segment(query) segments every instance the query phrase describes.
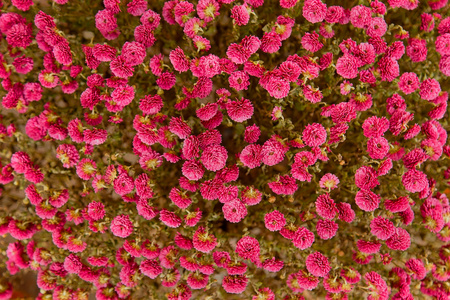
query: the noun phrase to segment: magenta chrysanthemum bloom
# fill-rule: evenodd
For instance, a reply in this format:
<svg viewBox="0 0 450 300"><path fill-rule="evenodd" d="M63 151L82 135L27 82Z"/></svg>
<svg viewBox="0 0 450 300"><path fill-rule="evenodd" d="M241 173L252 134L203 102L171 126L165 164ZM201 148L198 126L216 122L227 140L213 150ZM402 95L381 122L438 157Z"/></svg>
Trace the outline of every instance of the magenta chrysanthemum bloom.
<svg viewBox="0 0 450 300"><path fill-rule="evenodd" d="M116 236L123 238L125 238L132 234L133 230L133 225L128 215L119 215L114 218L111 222L111 232Z"/></svg>
<svg viewBox="0 0 450 300"><path fill-rule="evenodd" d="M90 218L91 218L95 221L97 221L101 219L105 216L105 211L104 207L105 207L103 203L95 201L94 201L90 203L89 203L87 208L87 212Z"/></svg>
<svg viewBox="0 0 450 300"><path fill-rule="evenodd" d="M153 260L147 259L149 260L145 260L141 263L139 268L142 273L143 274L151 278L151 279L155 279L157 276L161 274L163 270L159 263L155 260Z"/></svg>
<svg viewBox="0 0 450 300"><path fill-rule="evenodd" d="M357 58L349 54L344 54L342 57L338 58L336 65L336 70L337 74L338 74L344 78L348 79L352 79L357 77L358 73L358 68L360 65L360 60Z"/></svg>
<svg viewBox="0 0 450 300"><path fill-rule="evenodd" d="M181 218L173 212L171 212L165 209L164 209L160 211L160 220L167 226L172 228L176 228L180 226L182 222Z"/></svg>
<svg viewBox="0 0 450 300"><path fill-rule="evenodd" d="M393 213L402 212L408 209L410 204L410 199L407 197L402 196L395 199L389 199L385 200L384 204L386 209Z"/></svg>
<svg viewBox="0 0 450 300"><path fill-rule="evenodd" d="M379 185L379 181L378 180L376 171L371 167L365 166L363 166L357 170L355 174L355 182L356 186L362 189L366 189L368 190L372 189L378 185Z"/></svg>
<svg viewBox="0 0 450 300"><path fill-rule="evenodd" d="M204 170L201 163L193 160L188 160L186 161L185 161L182 167L182 172L184 176L190 180L195 181L196 181L202 178L204 173Z"/></svg>
<svg viewBox="0 0 450 300"><path fill-rule="evenodd" d="M290 287L292 291L297 292L302 292L305 290L313 290L317 287L319 282L319 278L311 274L304 270L300 270L299 272L292 274L289 275L287 281L288 286Z"/></svg>
<svg viewBox="0 0 450 300"><path fill-rule="evenodd" d="M312 23L316 23L321 22L325 19L327 12L327 6L319 0L306 0L303 7L303 11L302 14L304 18L308 21Z"/></svg>
<svg viewBox="0 0 450 300"><path fill-rule="evenodd" d="M331 269L331 267L326 256L319 252L315 252L307 256L305 263L307 269L313 276L323 277L329 273Z"/></svg>
<svg viewBox="0 0 450 300"><path fill-rule="evenodd" d="M73 273L78 274L81 270L83 266L80 257L74 254L70 254L65 258L64 262L64 266L65 270L69 273Z"/></svg>
<svg viewBox="0 0 450 300"><path fill-rule="evenodd" d="M276 181L270 182L269 181L268 185L272 191L276 194L281 195L291 195L295 193L298 188L295 178L291 177L288 175L283 175L285 176L280 176Z"/></svg>
<svg viewBox="0 0 450 300"><path fill-rule="evenodd" d="M340 182L337 176L333 174L329 173L328 173L323 176L322 177L319 182L319 185L321 188L331 190L336 189Z"/></svg>
<svg viewBox="0 0 450 300"><path fill-rule="evenodd" d="M25 173L27 169L29 169L32 164L31 160L29 156L26 152L20 151L15 153L11 156L11 166L14 170L15 172L20 173Z"/></svg>
<svg viewBox="0 0 450 300"><path fill-rule="evenodd" d="M385 138L381 137L373 137L375 138L370 138L367 143L367 150L369 154L370 157L374 159L381 159L385 158L388 153L390 148L388 142Z"/></svg>
<svg viewBox="0 0 450 300"><path fill-rule="evenodd" d="M357 246L359 251L365 254L373 254L378 253L381 247L381 243L377 242L366 241L362 240L358 240L357 242Z"/></svg>
<svg viewBox="0 0 450 300"><path fill-rule="evenodd" d="M233 223L237 223L241 221L246 216L248 212L246 207L241 201L236 199L228 202L223 205L222 209L224 216L224 218L228 221Z"/></svg>
<svg viewBox="0 0 450 300"><path fill-rule="evenodd" d="M420 171L413 169L406 171L402 177L402 184L404 185L405 189L413 193L423 191L428 185L427 175Z"/></svg>
<svg viewBox="0 0 450 300"><path fill-rule="evenodd" d="M285 145L279 136L274 135L270 139L266 141L262 147L261 152L261 158L263 163L267 165L272 166L277 164L284 160L284 157L289 148L286 144Z"/></svg>
<svg viewBox="0 0 450 300"><path fill-rule="evenodd" d="M114 180L114 191L118 194L122 196L127 194L131 192L134 188L134 181L132 177L130 176L125 172L121 174Z"/></svg>
<svg viewBox="0 0 450 300"><path fill-rule="evenodd" d="M156 80L156 82L161 89L165 90L169 90L174 86L176 82L176 78L174 74L170 72L163 72L160 77Z"/></svg>
<svg viewBox="0 0 450 300"><path fill-rule="evenodd" d="M377 138L383 136L385 132L389 129L389 121L388 119L384 117L380 118L375 116L373 116L366 119L363 124L362 127L364 135L365 136L369 138Z"/></svg>
<svg viewBox="0 0 450 300"><path fill-rule="evenodd" d="M382 217L376 217L370 222L371 233L381 240L386 240L393 235L395 231L395 227L393 223L390 221Z"/></svg>
<svg viewBox="0 0 450 300"><path fill-rule="evenodd" d="M422 280L426 277L427 271L423 263L420 259L411 258L405 263L405 267L412 273L412 278L416 280Z"/></svg>
<svg viewBox="0 0 450 300"><path fill-rule="evenodd" d="M227 151L224 146L216 145L210 145L204 149L202 154L201 157L201 161L207 170L214 171L214 172L220 170L224 167L225 167L228 156Z"/></svg>
<svg viewBox="0 0 450 300"><path fill-rule="evenodd" d="M314 147L319 146L326 142L327 138L327 133L325 129L321 124L317 123L313 123L306 126L302 133L302 139L307 146Z"/></svg>
<svg viewBox="0 0 450 300"><path fill-rule="evenodd" d="M227 293L238 294L240 294L245 291L246 288L248 283L248 278L244 275L229 275L224 277L222 282L222 286Z"/></svg>
<svg viewBox="0 0 450 300"><path fill-rule="evenodd" d="M63 144L59 146L58 147L56 151L57 155L56 156L63 164L64 168L69 168L74 166L78 163L79 159L79 154L75 146L68 144Z"/></svg>
<svg viewBox="0 0 450 300"><path fill-rule="evenodd" d="M398 84L400 90L406 94L408 94L412 93L418 89L420 84L418 77L415 72L405 72L400 76Z"/></svg>
<svg viewBox="0 0 450 300"><path fill-rule="evenodd" d="M437 80L428 78L430 79L428 79L424 80L420 85L420 90L419 94L422 99L427 100L429 101L434 99L438 96L441 91L441 88L439 83Z"/></svg>
<svg viewBox="0 0 450 300"><path fill-rule="evenodd" d="M261 165L261 161L262 157L261 153L262 149L262 146L257 144L250 144L244 148L239 156L239 158L244 166L245 166L251 169L258 167Z"/></svg>
<svg viewBox="0 0 450 300"><path fill-rule="evenodd" d="M212 251L216 246L217 244L217 240L214 235L206 231L204 227L199 227L194 234L192 240L194 248L199 251L204 253L208 253Z"/></svg>
<svg viewBox="0 0 450 300"><path fill-rule="evenodd" d="M242 122L251 118L253 114L254 110L252 103L248 99L242 98L240 100L232 101L227 104L226 109L227 107L227 112L230 118L234 121L238 122Z"/></svg>
<svg viewBox="0 0 450 300"><path fill-rule="evenodd" d="M254 238L249 236L245 236L238 241L236 245L236 252L241 258L250 260L251 262L259 261L260 250L260 246L258 240Z"/></svg>
<svg viewBox="0 0 450 300"><path fill-rule="evenodd" d="M318 220L317 224L316 225L316 229L317 233L321 239L326 240L333 238L336 234L338 229L338 225L336 222L328 220Z"/></svg>
<svg viewBox="0 0 450 300"><path fill-rule="evenodd" d="M264 52L269 53L273 53L277 52L280 48L282 44L280 35L279 35L275 32L274 31L270 32L264 33L263 37L261 40L261 50Z"/></svg>
<svg viewBox="0 0 450 300"><path fill-rule="evenodd" d="M364 189L357 192L355 198L355 202L361 210L366 211L373 211L378 208L380 201L381 197L378 195L369 190Z"/></svg>
<svg viewBox="0 0 450 300"><path fill-rule="evenodd" d="M276 210L273 211L265 215L264 220L266 228L270 230L271 231L278 231L282 229L286 223L286 219L282 213Z"/></svg>
<svg viewBox="0 0 450 300"><path fill-rule="evenodd" d="M315 203L316 209L317 214L322 217L326 219L331 220L335 217L338 211L335 204L333 198L332 200L330 196L327 192L327 194L321 195L318 197Z"/></svg>
<svg viewBox="0 0 450 300"><path fill-rule="evenodd" d="M93 130L85 129L83 133L84 141L86 144L93 145L98 145L102 144L106 141L107 137L108 134L106 130L102 129L91 129Z"/></svg>
<svg viewBox="0 0 450 300"><path fill-rule="evenodd" d="M306 249L310 247L311 247L314 242L315 238L313 233L306 228L304 227L299 227L294 234L292 241L295 247L296 247L302 250Z"/></svg>
<svg viewBox="0 0 450 300"><path fill-rule="evenodd" d="M386 240L386 246L391 249L394 250L404 251L408 249L410 247L411 243L411 239L409 234L405 229L401 228L396 228L395 232L391 236L391 237Z"/></svg>

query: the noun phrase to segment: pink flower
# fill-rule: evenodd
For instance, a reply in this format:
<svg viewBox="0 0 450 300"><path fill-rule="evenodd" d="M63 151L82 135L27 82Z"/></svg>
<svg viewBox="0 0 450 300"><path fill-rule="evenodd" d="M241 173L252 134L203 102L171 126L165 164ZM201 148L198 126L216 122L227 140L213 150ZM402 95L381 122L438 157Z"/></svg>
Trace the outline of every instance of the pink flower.
<svg viewBox="0 0 450 300"><path fill-rule="evenodd" d="M362 240L358 240L357 243L358 250L362 253L367 254L373 254L378 253L381 247L381 243L377 242L366 241Z"/></svg>
<svg viewBox="0 0 450 300"><path fill-rule="evenodd" d="M284 156L289 149L289 147L282 142L280 137L274 134L270 139L266 141L262 147L261 152L262 162L267 165L272 166L277 164L284 160Z"/></svg>
<svg viewBox="0 0 450 300"><path fill-rule="evenodd" d="M236 245L236 250L235 250L239 257L253 261L251 262L259 261L260 250L260 246L258 240L254 238L249 236L245 236L238 241Z"/></svg>
<svg viewBox="0 0 450 300"><path fill-rule="evenodd" d="M91 130L87 129L83 131L83 135L84 141L86 144L93 145L98 145L102 144L106 141L107 137L107 131L103 129L98 129L96 128Z"/></svg>
<svg viewBox="0 0 450 300"><path fill-rule="evenodd" d="M390 57L383 57L378 63L378 69L382 81L386 81L390 82L392 81L399 76L400 72L398 63L394 58Z"/></svg>
<svg viewBox="0 0 450 300"><path fill-rule="evenodd" d="M216 246L217 244L217 240L213 234L206 231L205 228L200 226L196 231L193 236L193 240L192 240L194 248L199 251L204 253L208 253L212 251Z"/></svg>
<svg viewBox="0 0 450 300"><path fill-rule="evenodd" d="M389 249L403 251L407 250L410 247L411 243L410 235L409 234L405 229L401 228L396 228L395 232L391 235L391 237L386 240L386 245Z"/></svg>
<svg viewBox="0 0 450 300"><path fill-rule="evenodd" d="M74 166L78 163L79 159L79 154L75 146L68 144L63 144L59 146L58 147L56 151L57 155L56 156L63 164L64 168L69 168Z"/></svg>
<svg viewBox="0 0 450 300"><path fill-rule="evenodd" d="M222 208L223 213L226 220L233 223L237 223L241 221L246 216L248 212L246 207L242 202L237 199L235 199L224 204Z"/></svg>
<svg viewBox="0 0 450 300"><path fill-rule="evenodd" d="M388 153L390 148L388 142L385 138L381 137L373 137L368 140L367 145L367 150L369 154L370 157L374 159L381 159L385 158Z"/></svg>
<svg viewBox="0 0 450 300"><path fill-rule="evenodd" d="M175 70L181 72L185 72L189 70L189 60L186 56L183 51L180 47L175 48L177 49L171 51L169 57L170 60Z"/></svg>
<svg viewBox="0 0 450 300"><path fill-rule="evenodd" d="M384 117L381 118L374 116L367 118L364 122L362 126L364 136L368 137L369 138L377 138L383 136L385 132L389 129L389 121L388 119Z"/></svg>
<svg viewBox="0 0 450 300"><path fill-rule="evenodd" d="M426 40L422 39L414 38L412 38L408 40L408 46L406 47L406 51L407 55L411 58L411 61L416 62L421 62L425 60L426 60L427 55L427 51Z"/></svg>
<svg viewBox="0 0 450 300"><path fill-rule="evenodd" d="M119 215L117 216L112 220L110 228L111 228L111 232L116 236L123 238L125 238L132 234L133 230L133 225L128 215Z"/></svg>
<svg viewBox="0 0 450 300"><path fill-rule="evenodd" d="M348 54L343 54L345 55L339 58L338 59L336 63L336 70L337 74L338 74L344 78L348 79L352 79L357 77L358 73L358 68L360 64L360 60L352 55Z"/></svg>
<svg viewBox="0 0 450 300"><path fill-rule="evenodd" d="M367 166L362 166L356 171L355 176L355 182L356 186L362 189L366 189L369 190L374 188L375 187L380 184L378 180L376 171L371 167Z"/></svg>
<svg viewBox="0 0 450 300"><path fill-rule="evenodd" d="M356 193L355 200L356 203L361 210L366 211L373 211L377 209L379 205L381 197L378 195L369 190L362 189Z"/></svg>
<svg viewBox="0 0 450 300"><path fill-rule="evenodd" d="M246 5L235 5L231 10L231 16L233 19L235 24L239 26L247 25L250 19L250 15Z"/></svg>
<svg viewBox="0 0 450 300"><path fill-rule="evenodd" d="M214 117L217 113L218 109L218 107L217 103L207 103L207 104L196 110L196 114L199 119L203 121L207 121Z"/></svg>
<svg viewBox="0 0 450 300"><path fill-rule="evenodd" d="M312 123L314 124L308 124L303 131L302 135L302 139L307 146L314 147L319 146L326 142L327 137L327 133L325 129L321 124L317 123Z"/></svg>
<svg viewBox="0 0 450 300"><path fill-rule="evenodd" d="M319 40L319 36L316 32L310 33L307 32L302 38L301 41L303 48L313 53L319 51L323 46L323 45Z"/></svg>
<svg viewBox="0 0 450 300"><path fill-rule="evenodd" d="M244 140L248 143L256 143L258 140L261 133L260 129L259 128L256 124L249 126L245 129L244 136Z"/></svg>
<svg viewBox="0 0 450 300"><path fill-rule="evenodd" d="M201 161L206 169L215 172L225 167L228 156L227 150L222 146L216 144L208 146L204 149L202 154L201 157Z"/></svg>
<svg viewBox="0 0 450 300"><path fill-rule="evenodd" d="M224 277L222 282L222 286L227 293L238 294L240 294L245 291L246 287L247 287L248 281L247 277L244 275L229 275Z"/></svg>
<svg viewBox="0 0 450 300"><path fill-rule="evenodd" d="M91 218L95 221L102 220L105 215L105 213L104 204L100 202L94 201L89 203L87 208L87 212L90 218Z"/></svg>
<svg viewBox="0 0 450 300"><path fill-rule="evenodd" d="M370 224L371 232L374 235L378 238L382 240L386 240L393 235L395 231L395 227L393 223L387 219L380 217L380 216L373 219Z"/></svg>
<svg viewBox="0 0 450 300"><path fill-rule="evenodd" d="M338 229L338 224L333 221L327 220L318 220L318 221L316 225L316 229L317 233L321 239L326 240L333 238L336 234Z"/></svg>
<svg viewBox="0 0 450 300"><path fill-rule="evenodd" d="M273 32L268 32L264 33L263 37L261 40L261 50L264 52L269 53L273 53L277 52L280 48L282 44L280 34L279 36L276 32L272 31Z"/></svg>
<svg viewBox="0 0 450 300"><path fill-rule="evenodd" d="M354 7L353 7L350 12L350 21L352 25L358 28L363 28L370 25L372 22L372 14L370 8L362 5L358 5Z"/></svg>
<svg viewBox="0 0 450 300"><path fill-rule="evenodd" d="M230 86L238 91L243 90L247 90L249 85L250 85L249 78L248 74L246 72L242 71L234 71L230 76L228 80L229 80L229 84Z"/></svg>
<svg viewBox="0 0 450 300"><path fill-rule="evenodd" d="M278 231L282 229L286 223L286 220L283 214L277 210L275 210L265 215L264 220L266 228L270 230L271 231Z"/></svg>
<svg viewBox="0 0 450 300"><path fill-rule="evenodd" d="M251 169L258 167L261 165L261 152L262 148L260 145L256 144L250 144L244 148L239 156L239 158L244 166L245 166Z"/></svg>
<svg viewBox="0 0 450 300"><path fill-rule="evenodd" d="M130 176L125 172L124 172L118 176L117 177L114 181L114 191L118 194L122 196L123 196L131 192L134 188L134 181L132 177Z"/></svg>
<svg viewBox="0 0 450 300"><path fill-rule="evenodd" d="M74 254L70 254L65 258L64 263L64 267L67 272L72 273L78 274L81 270L83 266L80 257Z"/></svg>
<svg viewBox="0 0 450 300"><path fill-rule="evenodd" d="M332 200L328 193L325 194L321 195L317 198L317 199L315 203L316 209L317 214L322 217L329 220L332 220L335 216L338 211L335 204L333 198Z"/></svg>
<svg viewBox="0 0 450 300"><path fill-rule="evenodd" d="M441 91L441 89L440 85L438 81L434 79L425 79L420 85L420 90L419 94L422 99L427 100L429 101L434 99L438 96Z"/></svg>
<svg viewBox="0 0 450 300"><path fill-rule="evenodd" d="M328 173L324 175L323 175L319 182L319 186L324 189L332 190L337 188L340 182L337 176L333 174L329 173Z"/></svg>
<svg viewBox="0 0 450 300"><path fill-rule="evenodd" d="M290 175L285 175L283 176L279 176L279 177L276 181L270 182L269 181L268 185L273 192L278 195L293 195L296 191L298 188L295 178L288 176Z"/></svg>
<svg viewBox="0 0 450 300"><path fill-rule="evenodd" d="M337 203L338 215L339 220L349 223L353 222L354 219L356 215L354 211L349 203L339 202L341 203Z"/></svg>
<svg viewBox="0 0 450 300"><path fill-rule="evenodd" d="M427 177L423 172L413 169L406 171L402 177L402 184L404 185L405 189L412 193L419 192L426 188L428 186L428 182Z"/></svg>
<svg viewBox="0 0 450 300"><path fill-rule="evenodd" d="M418 89L420 84L418 77L415 72L405 72L400 76L398 84L400 90L406 94L408 94L412 93Z"/></svg>
<svg viewBox="0 0 450 300"><path fill-rule="evenodd" d="M204 173L204 170L201 163L193 160L186 160L182 167L182 172L184 176L190 180L195 181L196 181L202 178Z"/></svg>
<svg viewBox="0 0 450 300"><path fill-rule="evenodd" d="M405 267L411 272L413 273L412 276L413 279L418 280L423 280L425 277L427 273L427 271L423 263L420 259L411 258L405 263Z"/></svg>
<svg viewBox="0 0 450 300"><path fill-rule="evenodd" d="M304 227L299 227L294 234L292 241L295 247L296 247L302 250L306 249L310 247L311 247L314 242L315 238L313 233L306 228Z"/></svg>
<svg viewBox="0 0 450 300"><path fill-rule="evenodd" d="M395 199L388 199L384 201L385 208L391 212L393 213L402 212L408 209L410 205L410 199L407 197L402 196Z"/></svg>
<svg viewBox="0 0 450 300"><path fill-rule="evenodd" d="M251 118L253 114L254 110L253 106L250 100L243 98L241 98L241 100L232 101L227 104L227 112L229 116L232 120L240 123Z"/></svg>
<svg viewBox="0 0 450 300"><path fill-rule="evenodd" d="M164 209L160 211L160 220L167 226L172 228L176 228L180 226L182 222L181 218L173 212L171 212L165 209Z"/></svg>
<svg viewBox="0 0 450 300"><path fill-rule="evenodd" d="M19 152L14 153L11 157L11 166L14 170L15 172L20 173L25 173L27 169L29 169L32 164L31 160L29 156L26 152L19 151Z"/></svg>
<svg viewBox="0 0 450 300"><path fill-rule="evenodd" d="M314 276L323 277L327 275L330 272L331 268L327 258L322 253L318 252L314 252L307 257L305 262L307 270Z"/></svg>
<svg viewBox="0 0 450 300"><path fill-rule="evenodd" d="M160 77L156 80L157 85L162 89L165 90L169 90L174 86L176 82L176 78L174 74L170 72L163 72Z"/></svg>
<svg viewBox="0 0 450 300"><path fill-rule="evenodd" d="M139 268L142 273L143 274L151 278L151 279L155 279L157 276L161 274L163 270L159 263L155 260L144 260L140 265L140 267Z"/></svg>
<svg viewBox="0 0 450 300"><path fill-rule="evenodd" d="M303 7L303 11L302 14L304 18L308 21L312 23L316 23L321 22L324 20L327 13L327 6L319 0L306 0Z"/></svg>
<svg viewBox="0 0 450 300"><path fill-rule="evenodd" d="M291 289L292 291L297 292L302 292L306 289L307 290L311 290L315 289L318 285L320 279L310 274L306 271L304 270L300 270L299 272L288 275L287 284Z"/></svg>

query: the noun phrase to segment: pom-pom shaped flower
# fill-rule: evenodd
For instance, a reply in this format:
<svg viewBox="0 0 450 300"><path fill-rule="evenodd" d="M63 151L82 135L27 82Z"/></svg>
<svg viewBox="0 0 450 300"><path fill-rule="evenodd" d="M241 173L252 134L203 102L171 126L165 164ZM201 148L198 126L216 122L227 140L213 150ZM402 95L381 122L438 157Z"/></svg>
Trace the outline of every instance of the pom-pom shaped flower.
<svg viewBox="0 0 450 300"><path fill-rule="evenodd" d="M286 219L282 213L276 210L272 211L273 212L267 213L264 217L265 227L271 231L278 231L282 229L286 223Z"/></svg>
<svg viewBox="0 0 450 300"><path fill-rule="evenodd" d="M133 230L133 225L128 215L119 215L114 218L111 222L111 224L110 228L112 233L116 236L123 238L125 238L132 234Z"/></svg>
<svg viewBox="0 0 450 300"><path fill-rule="evenodd" d="M307 270L314 276L323 277L327 275L330 272L331 268L327 258L322 253L318 252L314 252L307 257L305 262Z"/></svg>

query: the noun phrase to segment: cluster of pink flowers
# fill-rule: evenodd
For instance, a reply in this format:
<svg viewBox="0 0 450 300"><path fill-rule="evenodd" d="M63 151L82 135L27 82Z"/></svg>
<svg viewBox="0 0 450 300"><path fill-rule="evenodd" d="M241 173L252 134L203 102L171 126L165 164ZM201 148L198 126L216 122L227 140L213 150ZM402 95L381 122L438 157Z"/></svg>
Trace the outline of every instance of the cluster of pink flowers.
<svg viewBox="0 0 450 300"><path fill-rule="evenodd" d="M450 145L446 142L450 124L447 111L450 80L450 14L448 0L414 0L360 1L352 7L333 5L324 0L168 0L53 0L52 6L33 0L12 0L0 4L0 91L0 237L0 280L0 300L12 298L24 268L37 272L38 299L86 299L94 294L100 300L134 299L151 296L157 299L223 299L237 293L237 299L265 300L319 298L413 299L424 294L439 299L450 299Z"/></svg>

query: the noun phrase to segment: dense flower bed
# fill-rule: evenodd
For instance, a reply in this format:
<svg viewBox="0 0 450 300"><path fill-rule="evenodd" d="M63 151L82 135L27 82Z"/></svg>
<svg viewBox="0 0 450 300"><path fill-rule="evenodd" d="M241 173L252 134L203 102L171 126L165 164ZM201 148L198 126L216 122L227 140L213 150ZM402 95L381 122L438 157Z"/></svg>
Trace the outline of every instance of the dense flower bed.
<svg viewBox="0 0 450 300"><path fill-rule="evenodd" d="M314 0L102 0L56 0L52 1L8 0L2 3L0 22L0 75L1 81L0 166L0 299L9 299L19 287L17 279L26 272L37 272L38 299L85 299L94 292L97 299L415 299L429 295L437 299L450 299L450 179L447 100L450 83L450 7L447 0L328 1Z"/></svg>

